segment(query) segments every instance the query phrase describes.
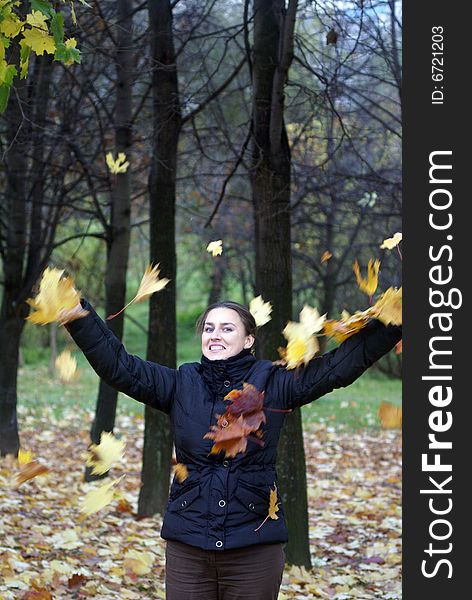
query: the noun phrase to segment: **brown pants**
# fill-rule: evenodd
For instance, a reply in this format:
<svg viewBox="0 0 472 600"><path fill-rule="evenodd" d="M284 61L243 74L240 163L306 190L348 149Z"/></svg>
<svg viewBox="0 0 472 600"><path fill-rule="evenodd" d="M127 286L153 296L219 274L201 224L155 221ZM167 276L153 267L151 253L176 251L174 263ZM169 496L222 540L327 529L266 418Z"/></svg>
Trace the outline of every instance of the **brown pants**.
<svg viewBox="0 0 472 600"><path fill-rule="evenodd" d="M205 550L175 541L167 541L166 550L166 600L276 600L282 579L285 559L282 544L273 544L257 545L236 549L220 551Z"/></svg>

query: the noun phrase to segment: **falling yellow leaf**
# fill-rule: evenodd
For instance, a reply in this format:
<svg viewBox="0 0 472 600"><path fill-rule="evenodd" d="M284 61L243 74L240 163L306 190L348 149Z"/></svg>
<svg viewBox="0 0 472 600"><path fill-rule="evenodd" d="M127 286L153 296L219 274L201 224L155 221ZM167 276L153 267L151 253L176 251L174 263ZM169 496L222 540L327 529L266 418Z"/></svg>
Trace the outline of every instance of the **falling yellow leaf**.
<svg viewBox="0 0 472 600"><path fill-rule="evenodd" d="M77 365L77 361L71 354L70 350L65 350L56 358L55 365L56 369L58 373L60 380L64 382L69 382L78 377Z"/></svg>
<svg viewBox="0 0 472 600"><path fill-rule="evenodd" d="M324 334L329 337L333 337L336 342L340 343L356 333L368 323L369 319L369 308L367 311L357 312L351 316L347 311L343 311L341 320L329 320L324 323Z"/></svg>
<svg viewBox="0 0 472 600"><path fill-rule="evenodd" d="M386 402L382 402L379 408L378 413L382 428L389 429L398 428L402 428L402 407L398 407L390 403Z"/></svg>
<svg viewBox="0 0 472 600"><path fill-rule="evenodd" d="M257 327L260 327L271 320L270 312L271 313L273 309L270 302L264 302L261 295L259 295L251 300L249 304L249 310L253 316L255 320Z"/></svg>
<svg viewBox="0 0 472 600"><path fill-rule="evenodd" d="M181 463L177 463L174 468L174 473L177 480L181 483L187 479L188 475L188 471L186 465Z"/></svg>
<svg viewBox="0 0 472 600"><path fill-rule="evenodd" d="M21 467L26 465L32 461L32 454L31 450L24 450L20 448L18 452L18 462Z"/></svg>
<svg viewBox="0 0 472 600"><path fill-rule="evenodd" d="M125 442L116 438L111 432L101 432L100 444L96 445L92 443L89 447L89 453L86 464L88 467L93 467L92 474L101 475L109 471L111 467L122 459L125 447Z"/></svg>
<svg viewBox="0 0 472 600"><path fill-rule="evenodd" d="M402 240L402 233L400 232L396 232L392 238L385 239L380 247L382 249L386 249L390 250L397 246Z"/></svg>
<svg viewBox="0 0 472 600"><path fill-rule="evenodd" d="M368 266L368 270L367 279L363 279L360 273L360 268L357 260L354 261L353 267L356 277L359 288L371 297L377 289L378 283L378 274L380 265L380 261L377 259L373 260L369 258Z"/></svg>
<svg viewBox="0 0 472 600"><path fill-rule="evenodd" d="M279 510L279 506L277 492L277 487L274 482L274 489L270 488L269 507L268 514L264 520L254 531L258 531L264 524L270 518L274 520L278 520L278 515L276 514Z"/></svg>
<svg viewBox="0 0 472 600"><path fill-rule="evenodd" d="M115 491L114 488L121 480L125 476L121 476L120 478L109 482L89 491L81 501L80 504L79 510L87 516L99 511L113 501Z"/></svg>
<svg viewBox="0 0 472 600"><path fill-rule="evenodd" d="M222 240L217 240L209 243L207 247L207 251L211 253L213 257L220 255L221 255L223 250L222 245Z"/></svg>
<svg viewBox="0 0 472 600"><path fill-rule="evenodd" d="M143 301L154 293L160 291L171 281L167 278L159 279L159 263L153 267L151 263L147 268L143 276L136 296L124 307L116 314L107 316L107 320L113 319L130 306L131 304Z"/></svg>
<svg viewBox="0 0 472 600"><path fill-rule="evenodd" d="M300 322L289 321L282 332L288 343L286 349L278 350L286 364L286 369L292 369L309 362L319 350L319 344L317 338L313 335L321 330L326 319L326 315L320 316L318 310L307 305L305 305L300 313Z"/></svg>
<svg viewBox="0 0 472 600"><path fill-rule="evenodd" d="M305 304L300 314L300 322L307 331L311 334L317 333L322 330L324 323L326 320L326 314L321 316L320 317L319 313L317 309Z"/></svg>
<svg viewBox="0 0 472 600"><path fill-rule="evenodd" d="M402 325L402 286L399 289L390 287L383 293L369 311L371 315L379 320L386 325L392 324L395 325Z"/></svg>
<svg viewBox="0 0 472 600"><path fill-rule="evenodd" d="M68 276L64 278L64 270L50 268L46 268L41 279L39 291L38 295L34 299L28 298L27 302L35 311L26 318L33 323L43 325L60 320L60 312L63 310L70 310L77 306L80 300L80 293L74 288L72 278Z"/></svg>
<svg viewBox="0 0 472 600"><path fill-rule="evenodd" d="M122 152L118 153L117 159L115 160L112 153L108 152L106 155L106 162L110 172L113 174L125 173L128 168L130 163L126 159L126 154Z"/></svg>
<svg viewBox="0 0 472 600"><path fill-rule="evenodd" d="M330 251L326 250L322 253L321 260L320 262L323 263L329 261L330 259L333 255Z"/></svg>
<svg viewBox="0 0 472 600"><path fill-rule="evenodd" d="M155 558L154 554L150 552L142 552L134 550L128 550L124 556L123 565L125 569L130 570L134 573L138 575L143 575L147 574L151 572L151 568Z"/></svg>

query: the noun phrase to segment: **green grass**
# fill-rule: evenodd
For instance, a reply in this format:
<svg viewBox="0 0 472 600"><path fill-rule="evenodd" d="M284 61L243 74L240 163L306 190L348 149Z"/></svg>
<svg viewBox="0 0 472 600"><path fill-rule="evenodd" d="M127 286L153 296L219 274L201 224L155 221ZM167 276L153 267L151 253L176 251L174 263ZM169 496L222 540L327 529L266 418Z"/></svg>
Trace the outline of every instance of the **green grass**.
<svg viewBox="0 0 472 600"><path fill-rule="evenodd" d="M302 408L303 423L324 423L328 425L352 428L375 427L379 426L377 414L381 402L388 402L397 406L401 406L402 392L401 380L388 378L377 372L371 371L366 373L348 387L336 390Z"/></svg>

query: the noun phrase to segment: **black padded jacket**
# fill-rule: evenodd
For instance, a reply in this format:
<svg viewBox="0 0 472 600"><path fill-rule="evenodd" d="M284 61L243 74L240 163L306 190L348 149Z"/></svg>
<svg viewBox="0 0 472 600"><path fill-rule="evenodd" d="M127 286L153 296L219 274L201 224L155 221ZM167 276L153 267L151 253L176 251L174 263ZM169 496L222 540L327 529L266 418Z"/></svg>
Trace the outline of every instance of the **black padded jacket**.
<svg viewBox="0 0 472 600"><path fill-rule="evenodd" d="M226 360L209 360L202 356L201 362L183 364L176 370L128 354L122 344L106 326L87 301L81 303L90 313L85 317L69 323L67 328L97 374L111 386L133 398L168 414L172 423L177 461L186 465L189 475L182 484L174 478L161 533L164 539L174 540L209 550L223 550L263 543L287 542L287 530L281 503L277 520L270 519L255 532L268 513L270 489L278 482L275 467L278 441L285 414L266 410L271 408L287 410L304 405L335 389L349 385L401 339L401 327L385 326L376 320L371 320L366 327L331 351L311 360L305 367L290 371L267 360L258 360L246 350ZM231 459L209 453L214 442L203 438L219 415L224 414L227 404L222 399L232 389L241 387L244 381L264 392L264 405L267 422L262 426L264 446L248 441L247 451Z"/></svg>

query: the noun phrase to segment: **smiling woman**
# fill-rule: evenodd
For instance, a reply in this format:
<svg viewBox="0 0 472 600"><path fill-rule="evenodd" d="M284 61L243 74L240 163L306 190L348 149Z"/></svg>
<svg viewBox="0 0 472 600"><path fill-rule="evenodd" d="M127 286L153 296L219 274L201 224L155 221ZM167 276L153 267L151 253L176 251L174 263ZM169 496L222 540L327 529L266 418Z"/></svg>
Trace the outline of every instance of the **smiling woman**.
<svg viewBox="0 0 472 600"><path fill-rule="evenodd" d="M210 305L197 321L197 332L201 334L202 354L210 360L225 359L240 353L244 348L253 350L255 341L256 325L253 315L245 308L236 302L225 301Z"/></svg>
<svg viewBox="0 0 472 600"><path fill-rule="evenodd" d="M268 360L259 360L252 354L256 336L256 324L253 316L244 306L228 301L210 305L197 322L197 331L201 334L202 354L200 362L183 364L176 370L130 355L86 300L82 300L81 305L62 315L62 321L96 372L106 383L133 398L168 414L171 420L177 461L186 467L188 475L182 480L174 476L161 534L167 542L166 559L166 600L228 600L236 598L251 600L276 600L285 564L283 545L288 539L283 506L278 495L277 473L275 468L278 441L286 412L311 402L336 388L343 387L353 382L372 364L395 345L401 337L401 327L385 326L375 318L335 349L292 371ZM208 430L216 427L227 441L237 437L235 430L242 430L248 441L233 453L215 450ZM243 410L248 404L247 392L257 400L257 409ZM237 397L240 401L229 408L228 401ZM276 507L270 519L270 506Z"/></svg>

